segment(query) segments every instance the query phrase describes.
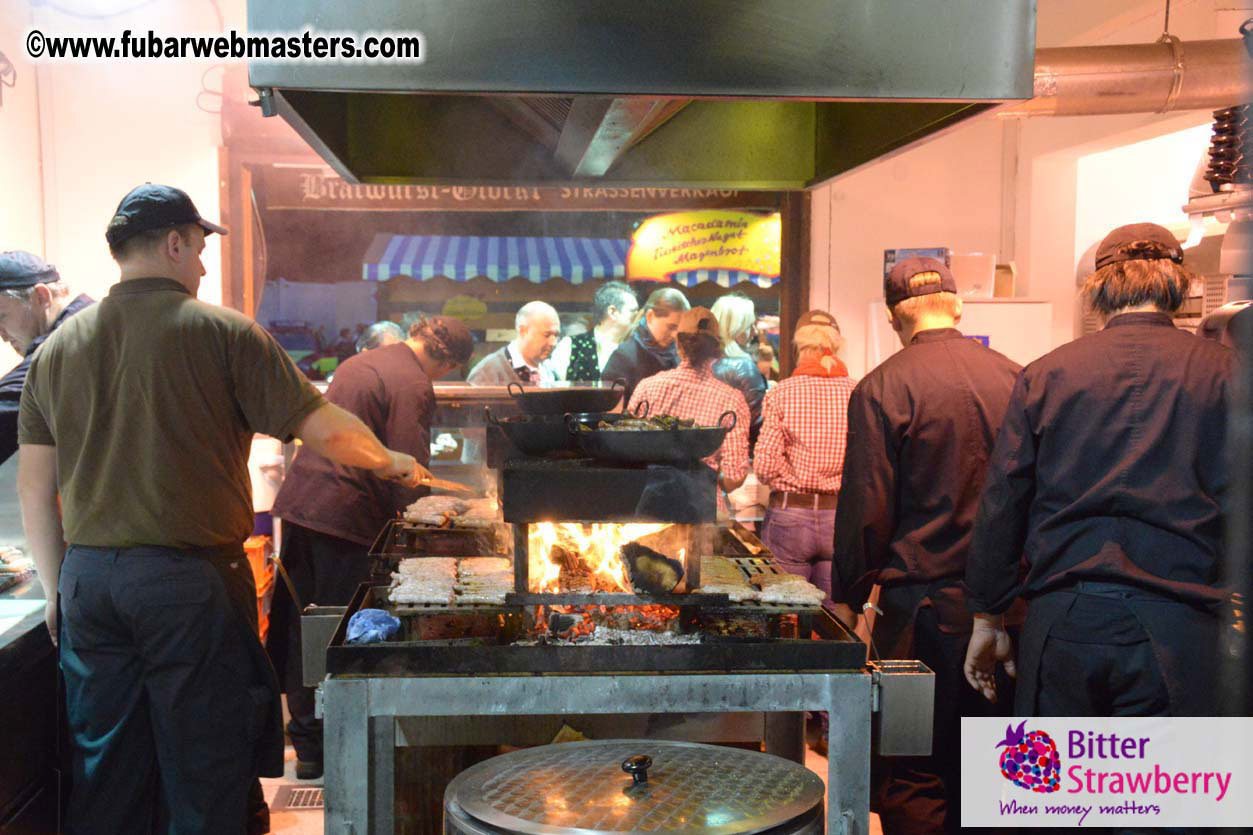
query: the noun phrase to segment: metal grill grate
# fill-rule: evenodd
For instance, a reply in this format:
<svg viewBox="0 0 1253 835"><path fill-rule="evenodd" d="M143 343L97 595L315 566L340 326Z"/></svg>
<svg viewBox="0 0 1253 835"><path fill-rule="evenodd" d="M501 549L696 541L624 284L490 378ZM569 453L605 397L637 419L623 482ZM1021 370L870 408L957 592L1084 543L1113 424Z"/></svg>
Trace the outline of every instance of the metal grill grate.
<svg viewBox="0 0 1253 835"><path fill-rule="evenodd" d="M270 805L271 811L293 811L320 810L324 808L324 789L320 787L307 787L284 785L277 790L274 801Z"/></svg>

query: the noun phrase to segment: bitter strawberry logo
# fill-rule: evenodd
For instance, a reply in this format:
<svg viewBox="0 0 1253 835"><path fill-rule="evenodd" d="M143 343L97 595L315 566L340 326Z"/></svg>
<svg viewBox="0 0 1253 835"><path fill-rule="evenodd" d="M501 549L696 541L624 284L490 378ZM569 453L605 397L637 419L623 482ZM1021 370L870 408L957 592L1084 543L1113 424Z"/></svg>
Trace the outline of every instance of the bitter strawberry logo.
<svg viewBox="0 0 1253 835"><path fill-rule="evenodd" d="M1011 725L1007 726L1005 739L998 743L996 747L1007 746L1000 754L999 764L1002 775L1016 785L1033 792L1042 793L1051 793L1059 790L1060 760L1057 747L1052 738L1045 731L1033 730L1024 733L1025 719L1016 729Z"/></svg>

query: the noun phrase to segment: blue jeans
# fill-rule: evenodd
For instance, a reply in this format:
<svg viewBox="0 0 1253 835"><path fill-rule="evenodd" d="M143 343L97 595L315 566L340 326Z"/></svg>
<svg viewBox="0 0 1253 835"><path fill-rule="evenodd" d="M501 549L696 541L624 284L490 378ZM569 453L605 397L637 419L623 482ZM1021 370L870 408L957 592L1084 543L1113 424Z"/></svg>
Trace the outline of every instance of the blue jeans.
<svg viewBox="0 0 1253 835"><path fill-rule="evenodd" d="M248 628L233 607L223 578L209 560L176 549L152 547L122 549L70 546L60 574L60 661L65 681L68 717L73 743L73 784L66 832L244 833L247 798L256 776L255 746L270 695L255 683Z"/></svg>
<svg viewBox="0 0 1253 835"><path fill-rule="evenodd" d="M824 606L829 608L833 605L832 584L833 537L836 509L789 508L768 508L763 523L762 543L770 550L781 567L790 573L801 576L825 592Z"/></svg>

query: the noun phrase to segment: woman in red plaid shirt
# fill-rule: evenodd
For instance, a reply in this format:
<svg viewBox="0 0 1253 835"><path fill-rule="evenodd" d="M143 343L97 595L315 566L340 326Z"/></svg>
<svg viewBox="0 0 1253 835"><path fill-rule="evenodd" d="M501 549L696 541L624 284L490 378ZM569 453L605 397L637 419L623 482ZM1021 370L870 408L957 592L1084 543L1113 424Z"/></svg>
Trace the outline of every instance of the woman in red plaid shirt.
<svg viewBox="0 0 1253 835"><path fill-rule="evenodd" d="M724 413L731 411L736 415L735 425L727 434L719 450L704 461L719 474L719 483L723 490L732 491L739 487L747 476L749 466L748 447L750 415L747 403L741 392L715 378L712 368L714 361L723 355L718 323L709 308L696 307L682 314L676 338L681 362L677 368L648 377L639 383L630 399L629 410L634 411L646 401L651 415L663 414L694 421L701 426L716 426ZM726 514L726 503L721 492L717 500L720 513Z"/></svg>
<svg viewBox="0 0 1253 835"><path fill-rule="evenodd" d="M825 605L833 608L832 591L833 537L837 495L840 487L847 433L847 406L855 384L836 355L843 342L835 318L817 309L801 316L792 340L799 359L794 374L767 392L763 406L763 424L753 462L758 479L772 489L763 527L762 541L785 570L800 575L827 593Z"/></svg>

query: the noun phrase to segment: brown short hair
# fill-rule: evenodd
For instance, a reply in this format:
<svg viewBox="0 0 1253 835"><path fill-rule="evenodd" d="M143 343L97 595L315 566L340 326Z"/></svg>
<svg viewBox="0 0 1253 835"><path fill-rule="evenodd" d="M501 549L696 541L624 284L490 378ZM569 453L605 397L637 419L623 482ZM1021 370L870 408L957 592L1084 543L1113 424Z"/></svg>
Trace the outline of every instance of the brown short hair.
<svg viewBox="0 0 1253 835"><path fill-rule="evenodd" d="M1136 259L1107 264L1088 277L1081 292L1087 308L1098 315L1108 316L1128 308L1151 304L1163 312L1173 313L1179 309L1187 297L1188 288L1195 277L1192 271L1181 265L1165 259L1146 260Z"/></svg>
<svg viewBox="0 0 1253 835"><path fill-rule="evenodd" d="M465 365L472 355L474 343L473 337L467 327L457 319L442 316L420 317L409 326L409 337L418 340L424 345L427 355L438 362Z"/></svg>
<svg viewBox="0 0 1253 835"><path fill-rule="evenodd" d="M708 333L680 333L675 336L680 355L692 365L699 366L721 357L723 352L721 342L716 336Z"/></svg>
<svg viewBox="0 0 1253 835"><path fill-rule="evenodd" d="M182 239L186 242L190 237L190 231L198 226L195 222L176 226L147 230L129 237L116 244L110 244L110 253L115 261L121 261L152 250L163 244L170 231L177 231ZM110 226L120 222L124 224L127 220L120 216L114 218Z"/></svg>

